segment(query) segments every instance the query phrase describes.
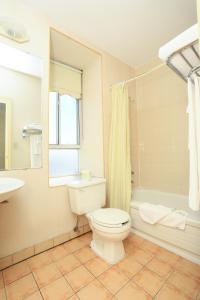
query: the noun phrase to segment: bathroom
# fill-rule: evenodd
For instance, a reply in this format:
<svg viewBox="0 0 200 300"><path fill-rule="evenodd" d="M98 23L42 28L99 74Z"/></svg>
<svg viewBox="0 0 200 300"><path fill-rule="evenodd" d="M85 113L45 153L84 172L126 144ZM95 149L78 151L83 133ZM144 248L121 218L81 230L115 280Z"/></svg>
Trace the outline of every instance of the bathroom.
<svg viewBox="0 0 200 300"><path fill-rule="evenodd" d="M188 201L189 187L190 158L188 148L188 83L167 64L166 44L194 25L189 43L195 41L195 49L198 53L198 34L200 3L194 0L152 1L83 1L61 1L2 0L0 12L0 109L0 146L0 300L21 299L37 300L46 299L54 300L115 299L200 299L200 217L199 208L191 209ZM181 225L151 224L142 220L140 208L147 203L151 207L161 205L168 209L185 211L180 217ZM97 231L102 225L102 219L107 222L121 220L126 231L118 243L110 238L118 232L118 222L114 229L108 225L109 239L95 249L93 239L98 244ZM92 227L94 216L90 211L103 207L120 209L119 215L114 211L102 210L101 222ZM114 102L118 86L122 86L127 106L116 107ZM68 116L66 106L62 109L62 101L66 94L73 105ZM11 193L2 191L4 183L17 186ZM126 154L122 157L120 153L123 137L127 142ZM127 164L129 169L127 177L118 172ZM66 128L71 132L73 141L65 140ZM115 123L114 116L118 117L125 127ZM66 119L74 114L69 127ZM83 201L78 205L79 190ZM22 35L12 34L12 30ZM98 207L90 208L98 202ZM130 200L122 202L123 197ZM66 114L62 120L62 111Z"/></svg>

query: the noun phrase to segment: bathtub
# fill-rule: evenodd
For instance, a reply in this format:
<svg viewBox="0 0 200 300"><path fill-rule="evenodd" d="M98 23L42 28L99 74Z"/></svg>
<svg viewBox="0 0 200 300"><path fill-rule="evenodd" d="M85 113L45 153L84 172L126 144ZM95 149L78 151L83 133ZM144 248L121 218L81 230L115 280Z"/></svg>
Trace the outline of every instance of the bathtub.
<svg viewBox="0 0 200 300"><path fill-rule="evenodd" d="M155 190L139 189L135 189L132 198L130 211L132 223L132 231L168 249L192 261L200 264L200 212L195 212L189 209L188 204L188 197L186 196L176 194L166 193ZM188 213L185 230L173 228L158 224L152 225L143 221L140 217L138 209L139 205L143 202L148 202L154 204L158 204L163 205L167 207L171 207L187 211Z"/></svg>

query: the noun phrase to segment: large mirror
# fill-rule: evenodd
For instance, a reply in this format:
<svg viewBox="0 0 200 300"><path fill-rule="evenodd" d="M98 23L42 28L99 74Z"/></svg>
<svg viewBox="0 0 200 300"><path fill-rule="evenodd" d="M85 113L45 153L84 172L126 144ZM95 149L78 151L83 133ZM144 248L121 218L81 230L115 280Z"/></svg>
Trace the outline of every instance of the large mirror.
<svg viewBox="0 0 200 300"><path fill-rule="evenodd" d="M0 170L24 169L31 168L40 168L42 165L42 137L41 114L41 87L42 61L38 58L17 49L11 47L0 42Z"/></svg>

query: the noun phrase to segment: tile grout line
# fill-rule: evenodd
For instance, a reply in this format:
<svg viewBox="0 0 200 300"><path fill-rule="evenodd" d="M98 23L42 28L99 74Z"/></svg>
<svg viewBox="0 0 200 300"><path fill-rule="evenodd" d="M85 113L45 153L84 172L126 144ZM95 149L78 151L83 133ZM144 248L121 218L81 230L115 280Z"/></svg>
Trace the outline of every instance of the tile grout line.
<svg viewBox="0 0 200 300"><path fill-rule="evenodd" d="M34 281L35 281L38 288L38 290L43 300L44 300L44 298L42 294L38 284L36 280L33 272L31 270L32 277L33 275Z"/></svg>
<svg viewBox="0 0 200 300"><path fill-rule="evenodd" d="M133 279L137 274L138 273L141 271L142 271L142 269L147 268L150 271L157 275L162 279L162 277L160 275L153 271L149 269L147 265L155 258L156 258L157 251L153 253L150 250L149 252L154 256L142 266L144 267L136 273L131 279L132 282ZM165 279L164 281L157 293L153 296L150 295L149 292L147 292L144 288L137 284L138 283L134 281L134 283L146 293L151 296L153 300L154 299L165 283L166 281ZM142 250L146 253L149 253L147 252L138 246L138 248Z"/></svg>
<svg viewBox="0 0 200 300"><path fill-rule="evenodd" d="M96 279L112 296L112 298L116 296L124 287L132 282L142 290L148 295L152 297L152 299L156 299L157 296L160 291L177 269L170 264L170 266L172 269L168 276L164 276L159 275L156 271L149 269L147 265L154 259L157 259L163 263L167 264L166 262L161 260L157 257L158 251L154 252L148 251L141 247L143 242L139 245L133 247L139 249L143 251L147 254L151 254L153 257L144 264L142 264L136 258L135 261L141 264L142 268L134 274L131 278L127 277L125 273L118 267L118 264L110 265L107 269L97 276L93 274L90 270L86 265L89 262L99 256L97 256L90 258L85 262L83 262L74 254L78 251L82 249L87 247L91 248L89 243L84 244L83 242L83 246L67 254L55 261L51 258L48 252L50 249L47 249L42 252L37 254L31 257L34 257L43 253L46 253L48 257L50 257L51 262L39 268L39 269L49 265L54 264L57 270L60 272L61 276L60 278L64 277L65 280L73 290L75 296L79 299L78 292L89 285ZM163 282L160 287L156 293L153 297L142 287L133 281L134 277L145 268L146 268L161 278ZM115 265L119 270L128 280L116 293L112 293L99 279L102 274L112 268ZM65 276L76 269L81 266L82 266L95 278L91 282L82 287L79 291L75 292ZM76 267L72 270L66 274L62 273L58 267L57 267L56 263L70 255L72 255L79 261L80 265ZM44 299L41 293L41 289L39 287L34 275L34 271L29 266L30 273L26 274L7 285L7 286L24 277L30 274L32 274L34 281L35 281L42 299ZM88 233L85 233L81 235L63 243L53 247L51 249L61 246L73 240L78 239ZM5 291L6 299L8 298L5 282L4 276L2 270L3 279L3 283ZM29 259L28 257L23 261L28 261ZM5 270L13 266L10 266L4 269ZM128 253L127 257L132 254ZM50 283L45 286L47 286L52 283ZM20 261L16 264L21 263Z"/></svg>
<svg viewBox="0 0 200 300"><path fill-rule="evenodd" d="M33 247L34 247L34 254L23 259L17 262L13 263L8 266L1 269L0 270L1 271L3 272L5 270L20 263L25 261L36 256L46 252L47 251L48 251L57 247L65 244L66 243L81 237L91 232L91 231L92 230L88 231L77 236L69 239L69 240L63 242L57 245L52 244L54 245L53 246L38 253L35 253L35 246L37 245L30 246ZM10 255L12 255L12 256L16 253ZM22 251L25 250L24 248ZM13 257L12 260L13 262Z"/></svg>
<svg viewBox="0 0 200 300"><path fill-rule="evenodd" d="M27 262L28 265L28 263L27 261L32 258L37 256L38 255L43 254L41 253L46 253L50 259L51 259L51 262L40 267L35 270L38 270L47 266L51 264L55 264L55 266L57 262L70 255L74 255L75 252L83 248L88 246L89 245L85 245L84 247L77 249L67 254L61 258L55 261L53 260L52 259L48 253L47 254L46 252L50 250L50 249L45 250L44 251L32 256L29 258L27 258L22 261L21 261L2 270L1 270L2 272L4 288L9 285L15 282L20 279L21 279L30 274L33 274L34 271L28 266L30 271L31 272L24 275L19 278L17 278L13 281L10 283L6 285L5 282L3 273L5 270L10 268L15 265L19 264L23 262ZM82 264L80 260L75 256L80 263ZM64 276L60 270L58 269L63 276ZM52 249L56 247L58 246L56 246L52 248L51 249ZM87 261L94 259L92 258ZM79 266L75 268L75 269L79 267ZM58 268L57 265L56 268ZM35 281L35 276L34 279ZM61 245L57 245L59 246Z"/></svg>

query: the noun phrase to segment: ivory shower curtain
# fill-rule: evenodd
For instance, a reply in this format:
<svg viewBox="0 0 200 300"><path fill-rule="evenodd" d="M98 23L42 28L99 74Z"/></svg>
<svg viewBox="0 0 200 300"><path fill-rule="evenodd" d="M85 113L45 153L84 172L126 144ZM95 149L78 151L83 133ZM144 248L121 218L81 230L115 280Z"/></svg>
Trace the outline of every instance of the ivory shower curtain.
<svg viewBox="0 0 200 300"><path fill-rule="evenodd" d="M190 162L189 171L189 207L193 210L198 211L200 208L200 84L198 76L193 74L192 78L188 79L188 108L189 130L189 164Z"/></svg>
<svg viewBox="0 0 200 300"><path fill-rule="evenodd" d="M112 87L111 124L110 138L109 151L109 161L108 165L109 169L108 192L110 207L119 208L128 211L129 209L131 197L131 173L130 150L130 136L129 109L129 105L128 90L127 86L123 84L120 84Z"/></svg>

